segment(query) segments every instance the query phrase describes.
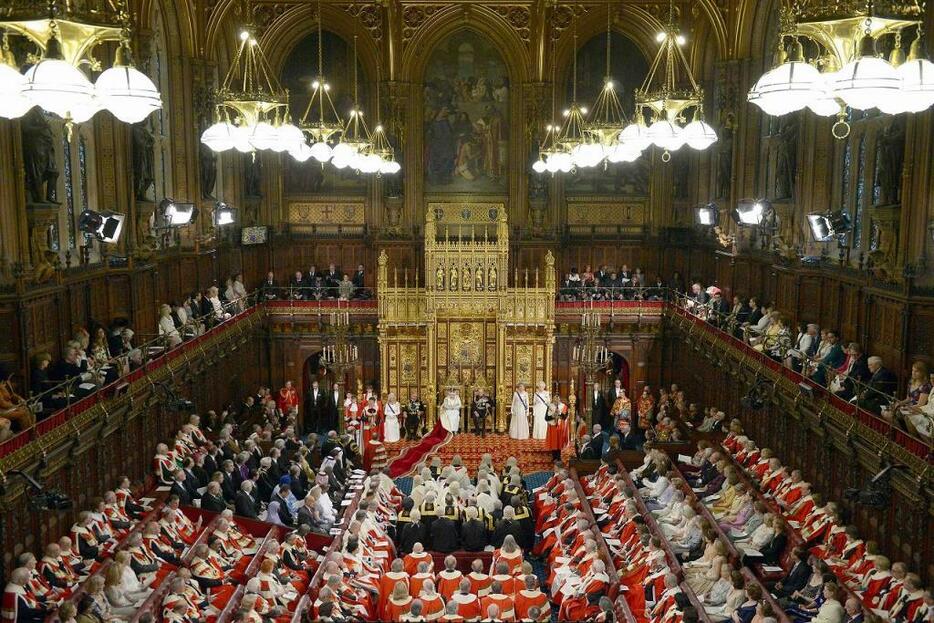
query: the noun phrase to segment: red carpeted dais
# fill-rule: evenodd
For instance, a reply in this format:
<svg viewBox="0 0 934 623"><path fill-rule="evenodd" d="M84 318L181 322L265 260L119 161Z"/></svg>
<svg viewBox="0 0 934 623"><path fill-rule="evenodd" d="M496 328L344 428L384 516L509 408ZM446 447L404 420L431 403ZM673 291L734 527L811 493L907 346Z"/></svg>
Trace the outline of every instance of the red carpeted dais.
<svg viewBox="0 0 934 623"><path fill-rule="evenodd" d="M434 430L418 442L406 440L386 444L389 456L398 455L395 459L390 461L390 475L394 478L411 475L413 470L423 459L427 465L434 456L439 456L443 465L449 465L454 455L459 455L472 475L479 464L482 456L487 453L492 455L494 466L499 470L511 455L516 458L523 473L533 473L539 471L550 471L553 466L553 459L543 440L515 440L504 434L490 434L483 437L470 433L461 433L452 436L437 424ZM573 447L569 446L562 453L566 460L573 454Z"/></svg>

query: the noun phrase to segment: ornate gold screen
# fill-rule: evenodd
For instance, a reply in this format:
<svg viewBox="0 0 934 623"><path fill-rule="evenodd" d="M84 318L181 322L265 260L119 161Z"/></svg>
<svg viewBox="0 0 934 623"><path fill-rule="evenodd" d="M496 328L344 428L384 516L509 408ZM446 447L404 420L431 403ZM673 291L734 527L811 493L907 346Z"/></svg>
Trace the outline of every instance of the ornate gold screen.
<svg viewBox="0 0 934 623"><path fill-rule="evenodd" d="M390 284L388 256L382 251L378 261L377 290L378 294L381 385L384 392L395 392L403 402L415 388L429 406L428 423L433 427L436 409L448 385L459 387L466 410L476 386L485 386L495 393L497 404L495 426L500 433L506 429L506 412L513 387L520 381L532 387L541 380L550 387L556 287L553 254L547 253L544 268L513 275L512 284L508 283L509 230L504 204L432 203L426 211L425 240L425 284L421 286L400 285L396 279Z"/></svg>

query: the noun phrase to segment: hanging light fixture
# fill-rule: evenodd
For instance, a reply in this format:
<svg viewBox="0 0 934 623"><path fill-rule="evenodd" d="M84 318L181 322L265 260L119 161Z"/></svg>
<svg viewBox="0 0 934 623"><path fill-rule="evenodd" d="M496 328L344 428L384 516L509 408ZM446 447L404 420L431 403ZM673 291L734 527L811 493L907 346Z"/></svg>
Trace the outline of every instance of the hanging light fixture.
<svg viewBox="0 0 934 623"><path fill-rule="evenodd" d="M670 152L678 150L686 144L697 151L707 149L718 140L716 132L703 118L703 91L697 83L681 48L686 42L675 21L673 0L669 2L669 21L664 30L658 33L656 39L661 45L642 86L635 94L637 123L627 127L621 135L623 142L629 141L636 145L641 145L647 141L664 150L662 161L667 163L671 157ZM690 87L679 89L677 73L679 66L687 77ZM648 116L652 122L644 131L641 123ZM686 124L686 111L691 111L691 122ZM661 76L659 70L664 65Z"/></svg>
<svg viewBox="0 0 934 623"><path fill-rule="evenodd" d="M132 34L127 3L121 2L112 10L96 10L91 12L70 2L54 0L46 5L21 3L6 11L0 18L0 28L4 28L3 45L0 54L0 116L10 118L20 117L34 105L64 118L69 135L73 124L87 121L100 110L108 110L122 122L137 123L162 106L160 94L152 81L133 66L130 48ZM25 37L40 48L42 57L25 71L21 81L16 78L18 66L9 46L8 37L9 32ZM98 77L96 84L91 81L82 66L86 66L92 71L101 71L101 63L91 54L99 45L109 41L119 42L113 64Z"/></svg>
<svg viewBox="0 0 934 623"><path fill-rule="evenodd" d="M35 105L24 94L24 90L26 79L18 69L14 56L9 46L8 34L4 31L0 51L0 117L12 119L19 118Z"/></svg>
<svg viewBox="0 0 934 623"><path fill-rule="evenodd" d="M569 161L572 170L576 168L589 168L598 165L605 157L604 147L596 136L589 131L586 119L588 112L587 107L580 104L577 99L577 72L578 38L575 20L573 38L572 101L568 108L563 111L564 121L555 139L555 148L564 156L558 156L557 165L557 170L564 172Z"/></svg>
<svg viewBox="0 0 934 623"><path fill-rule="evenodd" d="M629 162L639 158L644 148L631 141L621 141L621 135L629 124L616 92L616 86L611 73L611 5L607 3L606 26L606 67L604 84L596 100L585 128L596 144L600 146L602 157L611 162Z"/></svg>
<svg viewBox="0 0 934 623"><path fill-rule="evenodd" d="M917 1L895 0L871 0L866 2L804 3L784 2L782 9L782 32L779 39L779 65L762 75L748 95L748 100L770 115L779 116L807 108L818 115L839 117L832 133L838 138L845 138L850 133L845 118L846 107L858 110L877 108L883 113L921 112L934 104L934 65L924 57L922 50L922 26L923 8ZM907 61L902 48L903 32L913 26L917 30ZM891 54L887 61L876 53L880 43L887 36L895 36ZM813 59L805 59L801 38L818 45L818 56ZM787 40L791 41L791 53L786 61L784 49Z"/></svg>
<svg viewBox="0 0 934 623"><path fill-rule="evenodd" d="M546 125L545 134L539 146L539 156L532 166L533 171L540 174L547 172L554 174L561 172L569 172L572 167L569 155L561 152L556 143L561 127L553 121ZM556 105L556 37L552 35L552 45L551 56L552 60L551 79L551 113L552 119L557 118Z"/></svg>
<svg viewBox="0 0 934 623"><path fill-rule="evenodd" d="M333 149L339 142L339 136L344 126L334 106L330 96L330 86L324 75L323 68L323 41L322 28L323 16L320 0L317 4L318 20L317 25L318 43L317 55L318 67L318 73L312 84L312 94L299 125L303 132L309 136L310 147L308 154L322 163L330 161L333 155Z"/></svg>
<svg viewBox="0 0 934 623"><path fill-rule="evenodd" d="M379 159L378 167L376 171L377 175L393 175L397 173L401 170L401 166L395 157L395 152L385 132L384 127L379 118L380 104L380 81L379 69L377 69L377 90L376 94L377 108L377 122L373 132L370 136L370 143L369 150L371 156L377 156Z"/></svg>
<svg viewBox="0 0 934 623"><path fill-rule="evenodd" d="M336 168L350 167L363 172L363 168L369 168L368 164L364 163L370 147L369 131L366 124L363 113L358 104L358 69L357 42L358 38L355 34L354 39L353 70L353 103L341 135L341 141L332 150L331 164Z"/></svg>
<svg viewBox="0 0 934 623"><path fill-rule="evenodd" d="M292 150L297 148L297 137L289 131L288 112L288 92L282 88L274 77L257 38L252 24L247 24L239 34L240 44L220 88L213 93L216 105L215 122L202 133L201 141L213 151L221 152L231 149L244 153L267 150L272 151ZM248 1L244 10L245 15L252 16Z"/></svg>

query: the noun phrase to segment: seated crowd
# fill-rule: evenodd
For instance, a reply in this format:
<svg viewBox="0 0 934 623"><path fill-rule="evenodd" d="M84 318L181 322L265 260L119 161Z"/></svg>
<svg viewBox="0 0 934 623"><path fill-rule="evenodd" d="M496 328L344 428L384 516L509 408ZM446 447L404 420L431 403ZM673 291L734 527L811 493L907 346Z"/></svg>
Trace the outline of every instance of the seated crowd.
<svg viewBox="0 0 934 623"><path fill-rule="evenodd" d="M268 389L262 388L244 400L238 418L233 409L206 413L206 428L202 430L200 417L194 414L170 443L157 443L154 465L155 497L167 496L162 504L136 499L126 478L79 516L69 535L47 546L44 559L38 561L31 553L22 555L6 589L4 609L15 611L15 621L40 621L56 610L60 621L127 621L164 581L168 583L160 602L162 620L196 622L212 620L241 583L245 587L241 611L255 613L244 620L288 615L317 567L317 555L308 553L304 536L314 532L326 534L336 517L336 508L359 454L349 436L310 437L303 442L294 435L296 408L274 398ZM241 525L242 519L265 519L284 539L250 537ZM207 525L185 506L218 513L216 520ZM247 419L261 420L250 428Z"/></svg>
<svg viewBox="0 0 934 623"><path fill-rule="evenodd" d="M646 385L638 399L634 401L628 397L618 378L604 397L599 382L592 385L595 396L591 401L595 424L589 434L581 430L583 418L579 416L578 421L579 431L575 437L577 456L583 459L602 459L613 463L623 450L641 450L647 441L658 443L685 441L692 431L710 432L720 427L726 415L715 407L701 410L698 404L687 400L684 392L674 383L668 388L661 387L656 393L651 386Z"/></svg>
<svg viewBox="0 0 934 623"><path fill-rule="evenodd" d="M499 473L494 467L490 455L484 455L473 478L457 456L445 467L435 460L416 469L411 495L399 497L392 481L374 470L369 482L383 481L383 485L371 485L366 495L374 498L360 507L341 539L341 553L325 563L323 584L310 612L313 621L345 620L354 616L369 620L392 621L533 621L568 620L613 621L612 603L602 595L611 582L604 561L599 558L593 532L578 532L575 525L563 525L564 513L547 506L537 518L533 518L529 493L515 459L510 458ZM539 559L550 566L546 584L541 585L530 561ZM383 488L386 496L374 495L372 489ZM536 533L545 537L536 543Z"/></svg>
<svg viewBox="0 0 934 623"><path fill-rule="evenodd" d="M313 263L306 273L297 269L288 281L279 281L272 270L268 272L260 287L260 300L268 301L281 299L302 300L340 300L344 301L369 299L373 297L371 290L365 287L364 266L360 263L352 275L342 271L335 264L330 263L327 271L320 272Z"/></svg>
<svg viewBox="0 0 934 623"><path fill-rule="evenodd" d="M789 470L767 449L759 449L742 432L738 420L732 421L722 449L701 441L695 455L676 469L667 454L647 444L643 465L627 474L614 463L604 463L595 474L581 481L593 504L599 504L598 521L621 575L625 599L638 620L696 619L698 613L689 604L695 595L708 620L741 623L776 621L779 616L798 623L859 623L864 620L921 623L934 616L934 599L916 574L910 574L903 563L890 564L873 542L858 540L855 528L841 522L841 510L835 503L822 500L797 470ZM790 545L789 531L796 533L798 545Z"/></svg>
<svg viewBox="0 0 934 623"><path fill-rule="evenodd" d="M594 272L588 264L582 273L573 266L563 279L559 292L559 300L567 302L582 301L667 300L669 290L681 291L683 288L681 276L675 272L670 280L666 281L657 273L654 278L649 278L639 266L631 270L625 263L618 270L604 265Z"/></svg>
<svg viewBox="0 0 934 623"><path fill-rule="evenodd" d="M886 368L882 357L867 355L858 341L845 342L836 329L822 329L818 324L801 321L796 328L787 316L769 304L755 297L747 299L734 295L732 306L723 298L720 289L713 286L706 288L695 282L685 301L687 309L749 344L755 349L825 387L831 394L882 417L926 441L934 438L934 403L929 401L934 377L922 360L913 363L904 399L896 399L898 381L894 373Z"/></svg>
<svg viewBox="0 0 934 623"><path fill-rule="evenodd" d="M16 392L5 370L0 371L0 442L4 441L79 399L83 398L144 365L150 357L164 353L167 348L173 348L245 309L247 304L247 294L242 282L242 275L230 276L223 294L214 285L203 292L194 292L181 304L175 301L160 306L157 330L160 340L142 344L126 318L117 318L108 326L94 324L88 329L78 328L63 349L61 358L55 361L47 351L32 356L29 383L28 401Z"/></svg>

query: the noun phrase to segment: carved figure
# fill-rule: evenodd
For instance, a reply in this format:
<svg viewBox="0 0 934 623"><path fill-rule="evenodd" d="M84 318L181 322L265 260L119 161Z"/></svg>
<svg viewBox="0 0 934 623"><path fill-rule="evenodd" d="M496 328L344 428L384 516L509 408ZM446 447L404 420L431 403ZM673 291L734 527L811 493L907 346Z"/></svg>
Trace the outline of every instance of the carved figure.
<svg viewBox="0 0 934 623"><path fill-rule="evenodd" d="M152 199L149 194L155 183L153 150L154 146L154 136L147 126L146 121L132 125L133 168L134 180L134 195L137 200L148 201Z"/></svg>
<svg viewBox="0 0 934 623"><path fill-rule="evenodd" d="M782 118L778 136L775 187L775 197L779 199L792 198L794 193L794 183L796 174L798 131L798 121L796 115L787 115Z"/></svg>
<svg viewBox="0 0 934 623"><path fill-rule="evenodd" d="M56 164L53 133L47 121L38 108L34 108L23 117L21 124L26 188L31 203L56 203L56 190L59 173Z"/></svg>
<svg viewBox="0 0 934 623"><path fill-rule="evenodd" d="M464 291L469 291L472 286L471 269L466 265L464 266L463 277L462 282Z"/></svg>
<svg viewBox="0 0 934 623"><path fill-rule="evenodd" d="M484 289L483 278L484 277L483 272L482 266L478 264L475 271L475 290L479 292Z"/></svg>
<svg viewBox="0 0 934 623"><path fill-rule="evenodd" d="M251 198L262 198L261 188L262 170L261 160L253 155L245 164L245 196Z"/></svg>
<svg viewBox="0 0 934 623"><path fill-rule="evenodd" d="M487 286L490 291L495 291L497 287L497 272L495 266L491 266L488 272Z"/></svg>
<svg viewBox="0 0 934 623"><path fill-rule="evenodd" d="M449 278L448 282L450 291L456 291L458 288L458 271L456 267L452 266L449 273Z"/></svg>
<svg viewBox="0 0 934 623"><path fill-rule="evenodd" d="M445 284L444 271L443 267L439 265L436 270L436 282L435 289L442 292L445 288Z"/></svg>
<svg viewBox="0 0 934 623"><path fill-rule="evenodd" d="M875 205L886 205L898 203L900 196L900 190L905 148L904 119L898 118L893 120L879 137L877 144L876 167L874 183L877 189L878 199Z"/></svg>
<svg viewBox="0 0 934 623"><path fill-rule="evenodd" d="M217 175L216 163L217 161L217 154L203 143L199 143L199 159L200 171L201 193L203 199L213 199Z"/></svg>

